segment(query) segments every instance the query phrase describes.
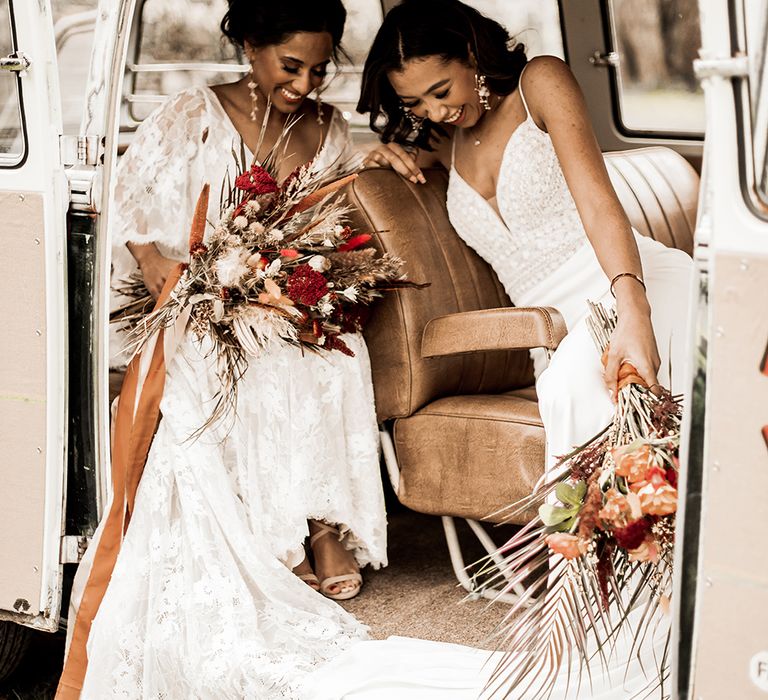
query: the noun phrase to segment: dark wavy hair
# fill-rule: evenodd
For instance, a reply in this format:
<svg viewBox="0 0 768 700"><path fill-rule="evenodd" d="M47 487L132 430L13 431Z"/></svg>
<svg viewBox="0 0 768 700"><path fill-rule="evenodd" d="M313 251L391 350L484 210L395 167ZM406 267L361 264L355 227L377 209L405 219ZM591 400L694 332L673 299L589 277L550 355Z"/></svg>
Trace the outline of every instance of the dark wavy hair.
<svg viewBox="0 0 768 700"><path fill-rule="evenodd" d="M408 60L436 56L446 61L457 60L469 66L473 55L477 65L478 73L486 76L487 84L493 94L508 95L516 89L520 75L527 61L524 46L519 43L510 48L510 35L500 24L458 0L404 0L387 14L374 40L365 63L360 98L356 110L362 114L370 113L370 127L385 142L393 141L430 149L435 130L443 134L443 130L427 119L417 133L402 109L401 102L388 80L388 73L402 70Z"/></svg>
<svg viewBox="0 0 768 700"><path fill-rule="evenodd" d="M255 48L259 48L282 43L292 35L299 32L328 32L332 38L333 51L332 56L336 64L344 54L341 43L346 17L346 11L341 0L230 0L228 10L221 22L221 31L234 45L243 48L245 40Z"/></svg>

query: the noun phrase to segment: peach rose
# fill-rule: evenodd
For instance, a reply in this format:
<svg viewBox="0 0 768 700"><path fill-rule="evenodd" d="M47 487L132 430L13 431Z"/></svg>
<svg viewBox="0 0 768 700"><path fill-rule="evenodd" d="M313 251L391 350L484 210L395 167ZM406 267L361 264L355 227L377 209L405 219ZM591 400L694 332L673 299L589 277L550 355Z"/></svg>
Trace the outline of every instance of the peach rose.
<svg viewBox="0 0 768 700"><path fill-rule="evenodd" d="M648 444L642 444L641 446L632 448L632 444L613 449L612 453L616 467L614 472L619 476L627 478L630 483L645 480L647 471L653 462L653 456Z"/></svg>
<svg viewBox="0 0 768 700"><path fill-rule="evenodd" d="M611 487L606 494L606 500L598 515L601 520L611 527L624 527L627 523L631 514L631 507L625 496L616 489Z"/></svg>
<svg viewBox="0 0 768 700"><path fill-rule="evenodd" d="M649 472L649 479L641 484L637 493L643 513L658 516L668 515L677 511L677 490L666 480L664 471L658 468L652 468Z"/></svg>
<svg viewBox="0 0 768 700"><path fill-rule="evenodd" d="M655 564L658 563L659 555L658 547L654 539L649 535L639 547L627 551L632 561L646 562L649 561Z"/></svg>
<svg viewBox="0 0 768 700"><path fill-rule="evenodd" d="M567 559L572 559L583 555L587 550L587 542L572 534L566 533L554 533L549 535L545 538L545 542L553 552L561 554Z"/></svg>

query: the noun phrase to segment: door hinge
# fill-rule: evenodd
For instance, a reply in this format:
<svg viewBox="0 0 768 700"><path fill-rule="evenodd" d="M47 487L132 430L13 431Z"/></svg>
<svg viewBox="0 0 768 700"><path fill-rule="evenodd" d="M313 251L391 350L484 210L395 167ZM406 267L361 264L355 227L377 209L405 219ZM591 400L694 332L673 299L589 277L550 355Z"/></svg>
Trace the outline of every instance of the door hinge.
<svg viewBox="0 0 768 700"><path fill-rule="evenodd" d="M80 165L87 165L94 166L103 162L104 149L104 139L96 135L63 135L59 137L60 145L60 155L62 164L66 167Z"/></svg>
<svg viewBox="0 0 768 700"><path fill-rule="evenodd" d="M101 181L101 167L104 156L104 139L96 135L82 135L78 136L62 135L59 140L60 144L60 157L68 182L70 203L73 210L92 213L96 211L96 202L100 194L97 187Z"/></svg>
<svg viewBox="0 0 768 700"><path fill-rule="evenodd" d="M695 59L693 63L695 75L700 80L712 77L722 77L726 78L745 77L749 75L749 65L747 56L742 55L740 56L728 56L720 57Z"/></svg>
<svg viewBox="0 0 768 700"><path fill-rule="evenodd" d="M61 537L60 560L60 564L75 564L80 562L90 542L90 537L73 535L70 535Z"/></svg>
<svg viewBox="0 0 768 700"><path fill-rule="evenodd" d="M31 65L31 60L22 52L17 51L2 58L0 58L0 70L22 73L28 69Z"/></svg>

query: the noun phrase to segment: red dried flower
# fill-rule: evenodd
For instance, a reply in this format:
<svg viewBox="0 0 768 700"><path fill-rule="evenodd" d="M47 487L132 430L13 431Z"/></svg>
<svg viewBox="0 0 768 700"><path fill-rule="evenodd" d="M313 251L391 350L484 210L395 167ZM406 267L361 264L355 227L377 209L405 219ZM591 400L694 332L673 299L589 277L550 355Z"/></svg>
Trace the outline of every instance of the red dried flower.
<svg viewBox="0 0 768 700"><path fill-rule="evenodd" d="M677 470L672 467L666 467L665 474L666 478L669 483L673 488L677 488L678 482L678 477Z"/></svg>
<svg viewBox="0 0 768 700"><path fill-rule="evenodd" d="M325 341L324 346L328 349L337 350L348 356L353 357L356 355L354 353L338 335L327 335Z"/></svg>
<svg viewBox="0 0 768 700"><path fill-rule="evenodd" d="M222 287L220 291L220 298L223 300L228 300L231 298L231 294L229 288L225 287Z"/></svg>
<svg viewBox="0 0 768 700"><path fill-rule="evenodd" d="M288 278L286 285L288 296L295 302L303 304L307 306L314 306L328 291L327 280L322 274L314 270L307 264L298 265L295 270Z"/></svg>
<svg viewBox="0 0 768 700"><path fill-rule="evenodd" d="M369 234L361 234L348 239L343 245L338 246L338 251L345 252L353 250L363 245L371 240L372 236Z"/></svg>
<svg viewBox="0 0 768 700"><path fill-rule="evenodd" d="M192 246L190 252L191 256L200 256L208 252L208 247L201 243L197 243Z"/></svg>
<svg viewBox="0 0 768 700"><path fill-rule="evenodd" d="M650 531L651 523L649 519L644 517L630 523L625 527L612 530L612 533L618 544L624 549L628 550L635 549L643 543L648 532Z"/></svg>
<svg viewBox="0 0 768 700"><path fill-rule="evenodd" d="M235 181L235 186L239 189L254 195L269 194L277 191L277 184L274 178L261 166L255 164L251 166L250 170L238 176Z"/></svg>

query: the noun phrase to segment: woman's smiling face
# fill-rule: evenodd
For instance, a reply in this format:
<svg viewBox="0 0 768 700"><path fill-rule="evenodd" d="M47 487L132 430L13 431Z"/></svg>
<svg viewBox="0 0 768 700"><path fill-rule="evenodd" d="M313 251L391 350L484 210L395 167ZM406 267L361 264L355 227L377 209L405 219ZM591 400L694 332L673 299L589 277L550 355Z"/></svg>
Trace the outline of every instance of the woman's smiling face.
<svg viewBox="0 0 768 700"><path fill-rule="evenodd" d="M475 87L475 68L457 60L446 61L438 56L411 59L406 62L401 71L393 71L388 74L389 81L401 101L404 108L420 118L427 118L434 123L443 123L462 128L468 128L474 126L484 114Z"/></svg>
<svg viewBox="0 0 768 700"><path fill-rule="evenodd" d="M331 58L333 47L331 34L324 32L299 32L290 36L282 43L255 49L246 43L246 53L253 67L254 80L262 93L271 99L273 106L283 113L292 113L297 111L306 97L314 90L321 86L325 78Z"/></svg>

